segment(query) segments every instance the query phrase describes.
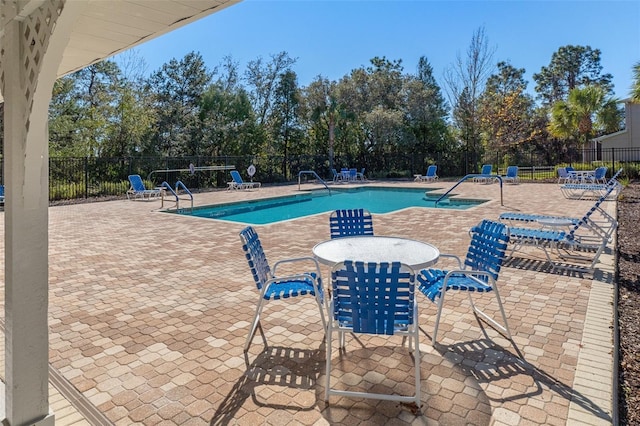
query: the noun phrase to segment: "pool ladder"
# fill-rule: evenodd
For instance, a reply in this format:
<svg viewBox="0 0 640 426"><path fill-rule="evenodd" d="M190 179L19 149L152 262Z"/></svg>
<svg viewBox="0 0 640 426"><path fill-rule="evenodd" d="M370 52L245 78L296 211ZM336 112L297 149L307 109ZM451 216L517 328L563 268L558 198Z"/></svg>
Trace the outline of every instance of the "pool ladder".
<svg viewBox="0 0 640 426"><path fill-rule="evenodd" d="M301 180L301 176L305 174L310 174L314 176L319 182L321 182L328 191L330 196L331 195L331 191L330 189L324 180L317 175L315 171L311 170L306 170L304 171L300 171L298 174L298 190L300 190Z"/></svg>
<svg viewBox="0 0 640 426"><path fill-rule="evenodd" d="M162 181L161 188L171 193L175 201L176 210L179 212L185 210L180 208L180 200L186 201L190 200L190 205L191 213L193 210L193 195L179 179L175 185L175 191L167 181ZM181 188L190 198L181 198L178 193ZM162 201L161 208L164 208L165 192L166 191L162 191Z"/></svg>

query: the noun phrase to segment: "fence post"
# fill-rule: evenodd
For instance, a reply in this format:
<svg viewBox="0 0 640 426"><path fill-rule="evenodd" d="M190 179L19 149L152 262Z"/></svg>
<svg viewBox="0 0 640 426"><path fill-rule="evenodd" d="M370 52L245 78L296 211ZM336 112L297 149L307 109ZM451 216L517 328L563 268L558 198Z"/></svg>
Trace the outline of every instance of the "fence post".
<svg viewBox="0 0 640 426"><path fill-rule="evenodd" d="M86 157L84 158L84 162L85 188L85 194L84 199L88 198L89 179L88 170L88 157Z"/></svg>
<svg viewBox="0 0 640 426"><path fill-rule="evenodd" d="M615 174L615 148L612 147L611 149L612 151L612 157L611 155L612 160L612 164L611 171L612 175Z"/></svg>
<svg viewBox="0 0 640 426"><path fill-rule="evenodd" d="M535 174L534 171L533 154L534 153L530 152L530 157L529 164L531 165L530 176L530 177L533 182Z"/></svg>

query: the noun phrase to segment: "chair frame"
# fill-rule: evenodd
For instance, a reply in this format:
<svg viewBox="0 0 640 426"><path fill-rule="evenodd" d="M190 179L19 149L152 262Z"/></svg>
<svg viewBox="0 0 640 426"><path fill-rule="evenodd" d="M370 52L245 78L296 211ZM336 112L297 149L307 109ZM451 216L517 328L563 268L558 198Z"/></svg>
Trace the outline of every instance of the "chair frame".
<svg viewBox="0 0 640 426"><path fill-rule="evenodd" d="M508 166L506 170L506 175L502 178L505 183L519 184L520 179L518 175L518 166Z"/></svg>
<svg viewBox="0 0 640 426"><path fill-rule="evenodd" d="M340 209L332 212L329 219L330 231L330 235L331 239L351 236L366 235L370 236L374 235L372 214L367 210L365 209Z"/></svg>
<svg viewBox="0 0 640 426"><path fill-rule="evenodd" d="M260 317L265 302L272 299L277 300L310 294L314 297L317 303L325 332L327 325L324 312L325 308L320 269L318 261L312 257L304 257L285 259L276 262L271 270L257 233L251 225L239 232L242 246L257 288L260 292L255 313L245 345L244 350L248 351L256 330L260 322ZM278 276L277 271L278 266L296 262L303 262L315 265L315 269L310 272L304 272L299 274Z"/></svg>
<svg viewBox="0 0 640 426"><path fill-rule="evenodd" d="M131 186L129 190L126 191L127 199L131 200L132 196L134 200L138 198L144 200L149 200L160 197L162 194L162 189L147 189L140 175L135 174L133 175L129 175L128 178Z"/></svg>
<svg viewBox="0 0 640 426"><path fill-rule="evenodd" d="M509 235L508 227L502 223L484 220L470 230L471 240L464 262L458 256L451 254L441 254L440 257L455 259L458 264L458 269L454 270L426 269L421 271L417 278L420 291L430 300L437 304L437 314L431 344L436 345L439 326L447 291L463 291L467 292L470 304L474 312L497 330L511 340L511 334L497 283L498 276L502 263L505 258ZM489 315L477 307L473 301L472 293L484 293L493 292L504 324L499 323Z"/></svg>
<svg viewBox="0 0 640 426"><path fill-rule="evenodd" d="M481 169L481 173L473 178L473 182L482 183L491 183L497 180L497 175L493 175L492 172L493 168L492 164L484 164Z"/></svg>
<svg viewBox="0 0 640 426"><path fill-rule="evenodd" d="M398 262L368 263L348 260L335 265L332 271L332 287L327 334L327 351L325 401L329 401L330 395L397 401L408 403L414 402L419 408L421 396L418 307L415 292L416 283L414 270L410 266ZM403 343L408 336L408 346L414 357L415 394L410 396L393 394L386 394L340 390L331 387L332 342L334 332L339 334L339 348L345 348L344 333L384 335L403 335Z"/></svg>
<svg viewBox="0 0 640 426"><path fill-rule="evenodd" d="M552 267L552 271L556 269L571 270L581 272L593 273L600 256L610 241L613 234L617 228L617 220L606 213L605 219L610 223L609 227L603 227L590 218L595 211L603 211L600 206L616 188L620 184L616 182L614 185L610 185L608 190L598 200L594 205L572 228L570 232L514 227L510 228L510 242L514 244L509 256L511 256L523 246L534 246L543 250L548 262ZM587 262L589 266L567 265L560 264L551 259L549 250L554 250L560 259L570 259ZM583 254L574 254L578 252L595 251L594 256L587 256ZM578 234L584 229L588 230L589 234Z"/></svg>
<svg viewBox="0 0 640 426"><path fill-rule="evenodd" d="M425 175L415 175L415 181L426 182L432 182L438 179L438 177L436 173L437 171L437 165L430 165L428 167Z"/></svg>
<svg viewBox="0 0 640 426"><path fill-rule="evenodd" d="M240 174L237 170L231 170L230 173L232 180L231 182L227 182L228 185L227 190L243 190L257 188L261 188L261 182L245 182L242 178Z"/></svg>
<svg viewBox="0 0 640 426"><path fill-rule="evenodd" d="M625 170L621 168L605 183L567 183L560 186L560 189L564 197L568 199L598 199L605 194L612 198L616 198L622 188L620 184L617 180L618 176ZM611 192L610 190L612 186L615 186Z"/></svg>

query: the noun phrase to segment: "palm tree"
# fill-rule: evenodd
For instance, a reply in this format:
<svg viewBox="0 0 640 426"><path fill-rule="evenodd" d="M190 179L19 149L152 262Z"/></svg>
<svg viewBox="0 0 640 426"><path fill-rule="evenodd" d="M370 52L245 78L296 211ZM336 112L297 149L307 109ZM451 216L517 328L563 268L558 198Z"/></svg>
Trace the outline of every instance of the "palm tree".
<svg viewBox="0 0 640 426"><path fill-rule="evenodd" d="M634 82L632 87L631 96L632 101L640 103L640 62L639 62L634 65L633 71L634 77Z"/></svg>
<svg viewBox="0 0 640 426"><path fill-rule="evenodd" d="M570 91L567 101L558 101L552 107L549 131L553 136L567 139L576 138L582 147L590 140L596 130L611 132L619 130L620 116L615 99L606 98L604 90L598 86L591 85L580 88L575 88Z"/></svg>

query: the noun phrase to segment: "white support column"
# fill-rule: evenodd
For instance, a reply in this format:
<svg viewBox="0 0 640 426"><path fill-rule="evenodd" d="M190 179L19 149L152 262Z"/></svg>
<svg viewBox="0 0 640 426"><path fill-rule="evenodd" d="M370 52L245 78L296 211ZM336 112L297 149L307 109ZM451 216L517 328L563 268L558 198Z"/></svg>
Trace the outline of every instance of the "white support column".
<svg viewBox="0 0 640 426"><path fill-rule="evenodd" d="M4 131L5 179L5 331L6 425L54 425L54 415L49 413L48 392L49 365L48 358L48 128L48 108L57 70L78 12L87 2L74 0L65 6L65 0L38 1L34 10L19 9L20 5L35 4L14 0L4 0L0 5L4 32L0 40L1 51L0 64L1 88L5 103Z"/></svg>

